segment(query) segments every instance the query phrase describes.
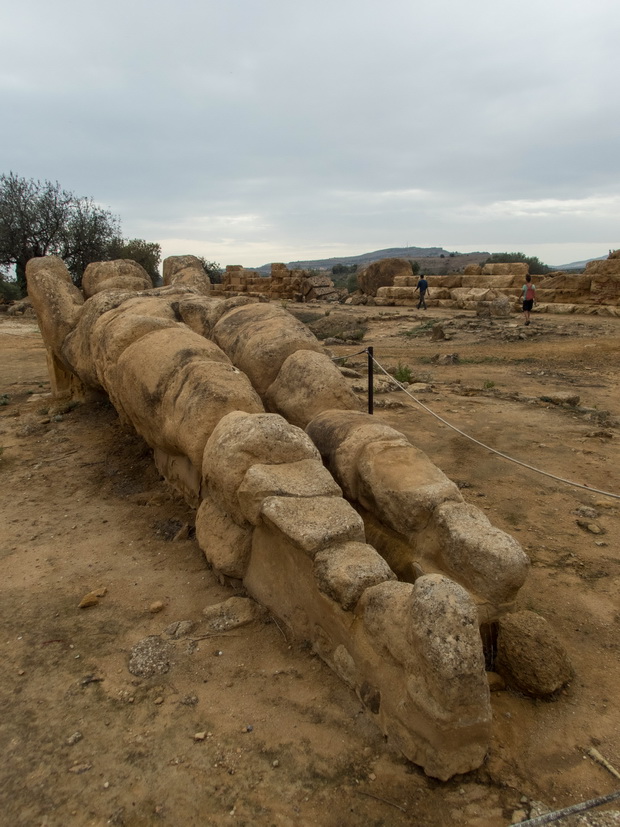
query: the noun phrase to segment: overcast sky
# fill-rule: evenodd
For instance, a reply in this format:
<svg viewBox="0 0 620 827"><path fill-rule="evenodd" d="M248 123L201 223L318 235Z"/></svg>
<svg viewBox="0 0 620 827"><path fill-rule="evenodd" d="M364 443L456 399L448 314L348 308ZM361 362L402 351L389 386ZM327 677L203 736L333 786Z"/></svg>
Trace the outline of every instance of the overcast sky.
<svg viewBox="0 0 620 827"><path fill-rule="evenodd" d="M393 246L441 246L449 250L523 251L553 265L598 256L620 246L620 1L614 0L178 0L4 0L0 7L0 171L55 181L79 195L91 196L121 218L124 235L160 242L164 255L192 253L226 264L260 265L268 262L350 255Z"/></svg>

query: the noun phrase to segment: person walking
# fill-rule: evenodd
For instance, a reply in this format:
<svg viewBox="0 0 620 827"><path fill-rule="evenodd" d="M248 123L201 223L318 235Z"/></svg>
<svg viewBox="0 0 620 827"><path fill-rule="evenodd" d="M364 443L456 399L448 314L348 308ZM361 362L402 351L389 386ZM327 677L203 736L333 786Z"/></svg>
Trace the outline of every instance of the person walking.
<svg viewBox="0 0 620 827"><path fill-rule="evenodd" d="M531 275L527 274L526 277L526 281L522 288L523 311L525 319L525 324L526 326L530 324L530 314L536 299L536 289L531 279Z"/></svg>
<svg viewBox="0 0 620 827"><path fill-rule="evenodd" d="M418 309L422 308L427 309L425 298L428 292L428 281L422 275L418 282L414 292L419 290L420 294L419 302L417 308Z"/></svg>

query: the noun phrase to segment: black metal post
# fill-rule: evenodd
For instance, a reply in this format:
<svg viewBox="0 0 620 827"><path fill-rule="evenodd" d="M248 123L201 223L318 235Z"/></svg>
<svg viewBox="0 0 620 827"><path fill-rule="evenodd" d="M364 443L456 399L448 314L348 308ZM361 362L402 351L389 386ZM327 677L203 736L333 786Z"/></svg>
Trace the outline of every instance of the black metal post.
<svg viewBox="0 0 620 827"><path fill-rule="evenodd" d="M374 365L373 358L374 350L372 346L367 348L368 362L368 413L372 415L374 412Z"/></svg>

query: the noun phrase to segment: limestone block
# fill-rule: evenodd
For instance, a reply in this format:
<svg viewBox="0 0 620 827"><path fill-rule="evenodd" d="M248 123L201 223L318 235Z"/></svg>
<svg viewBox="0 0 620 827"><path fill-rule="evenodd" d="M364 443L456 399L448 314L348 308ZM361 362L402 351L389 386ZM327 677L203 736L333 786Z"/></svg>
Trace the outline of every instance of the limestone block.
<svg viewBox="0 0 620 827"><path fill-rule="evenodd" d="M72 367L63 360L62 346L67 335L77 324L84 301L81 291L72 283L71 276L63 260L55 256L48 256L30 259L26 266L26 275L29 297L36 313L43 340L52 351L57 359L67 368Z"/></svg>
<svg viewBox="0 0 620 827"><path fill-rule="evenodd" d="M472 275L476 276L482 274L482 266L475 264L466 265L463 271L463 275Z"/></svg>
<svg viewBox="0 0 620 827"><path fill-rule="evenodd" d="M202 463L203 485L214 491L221 502L231 514L239 511L238 491L249 468L257 464L277 465L283 463L292 463L307 459L320 460L320 455L308 436L302 430L291 425L279 415L261 413L250 415L237 411L224 416L215 427L206 445Z"/></svg>
<svg viewBox="0 0 620 827"><path fill-rule="evenodd" d="M608 259L591 261L586 264L585 272L587 276L600 275L616 275L620 276L620 259L616 257L608 257Z"/></svg>
<svg viewBox="0 0 620 827"><path fill-rule="evenodd" d="M263 395L276 378L285 360L294 352L303 349L322 352L322 347L316 338L307 327L278 305L259 303L237 308L223 315L213 329L213 337L218 344L229 356L234 364L246 373L259 394Z"/></svg>
<svg viewBox="0 0 620 827"><path fill-rule="evenodd" d="M235 369L216 345L180 326L146 334L123 351L115 367L108 372L108 391L115 406L120 407L136 429L150 445L159 447L171 454L185 454L196 467L201 467L204 446L213 429L222 416L234 410L244 410L254 413L262 410L262 404L245 376Z"/></svg>
<svg viewBox="0 0 620 827"><path fill-rule="evenodd" d="M429 287L443 287L449 289L461 287L462 283L463 275L458 273L441 276L433 276L429 281Z"/></svg>
<svg viewBox="0 0 620 827"><path fill-rule="evenodd" d="M450 290L450 297L455 300L469 302L483 301L485 300L490 301L498 294L490 288L471 288L461 287L459 288L454 288Z"/></svg>
<svg viewBox="0 0 620 827"><path fill-rule="evenodd" d="M401 286L388 286L377 288L376 297L395 299L393 300L412 299L416 295L415 291L415 287Z"/></svg>
<svg viewBox="0 0 620 827"><path fill-rule="evenodd" d="M362 448L369 441L399 441L408 442L402 434L365 413L353 411L327 410L319 414L308 424L306 431L320 452L325 463L342 487L346 497L355 501L358 492L357 457Z"/></svg>
<svg viewBox="0 0 620 827"><path fill-rule="evenodd" d="M517 541L506 533L492 525L484 513L473 505L462 502L446 502L438 507L433 516L433 526L437 533L437 561L444 570L478 595L497 606L513 601L524 582L529 570L529 559Z"/></svg>
<svg viewBox="0 0 620 827"><path fill-rule="evenodd" d="M503 275L510 274L525 277L529 272L529 265L524 262L510 262L508 263L488 263L483 266L482 271L483 275Z"/></svg>
<svg viewBox="0 0 620 827"><path fill-rule="evenodd" d="M344 499L335 497L294 498L286 497L271 497L262 502L261 517L266 526L286 536L291 543L313 559L319 551L329 546L354 541L364 543L365 539L363 521L357 513Z"/></svg>
<svg viewBox="0 0 620 827"><path fill-rule="evenodd" d="M456 485L421 451L403 439L392 442L370 442L363 446L356 461L358 480L358 502L376 516L384 523L399 533L408 536L419 531L427 525L435 509L447 500L462 502L462 497Z"/></svg>
<svg viewBox="0 0 620 827"><path fill-rule="evenodd" d="M505 275L463 275L461 287L466 288L508 288L512 286L513 274L507 274Z"/></svg>
<svg viewBox="0 0 620 827"><path fill-rule="evenodd" d="M82 288L86 299L102 291L107 290L138 291L148 289L153 287L152 281L145 269L138 263L130 259L120 259L111 261L94 262L88 265L84 271L82 279Z"/></svg>
<svg viewBox="0 0 620 827"><path fill-rule="evenodd" d="M263 501L270 496L307 497L324 496L342 496L341 489L320 461L316 459L306 459L295 462L275 465L255 464L249 468L238 490L239 507L246 520L255 525L259 522Z"/></svg>
<svg viewBox="0 0 620 827"><path fill-rule="evenodd" d="M523 611L501 617L498 623L498 635L496 665L496 670L505 680L508 685L524 693L537 697L549 696L556 692L570 681L573 675L573 669L564 647L547 621L541 616L529 611Z"/></svg>
<svg viewBox="0 0 620 827"><path fill-rule="evenodd" d="M174 283L174 276L179 272L188 268L200 268L204 273L204 268L200 259L193 255L179 255L166 257L163 261L162 269L163 275L163 285L169 285Z"/></svg>
<svg viewBox="0 0 620 827"><path fill-rule="evenodd" d="M319 353L309 350L299 350L289 356L284 362L275 380L268 389L265 395L265 401L268 408L281 414L291 423L303 428L320 412L331 409L360 410L360 402L342 375L339 369L325 353Z"/></svg>
<svg viewBox="0 0 620 827"><path fill-rule="evenodd" d="M384 560L373 547L364 543L351 542L341 545L331 546L317 553L314 560L314 572L319 590L334 600L346 611L353 609L366 589L388 580L396 580L396 576Z"/></svg>
<svg viewBox="0 0 620 827"><path fill-rule="evenodd" d="M62 346L62 351L64 360L86 385L94 388L102 387L97 371L97 365L93 356L93 331L95 324L100 317L109 311L116 308L129 298L135 296L134 292L110 291L103 291L84 302L76 327L66 337Z"/></svg>
<svg viewBox="0 0 620 827"><path fill-rule="evenodd" d="M395 276L407 276L411 275L411 266L408 260L397 258L387 258L370 264L357 274L358 285L366 295L377 296L377 290L381 287L391 287L394 283Z"/></svg>
<svg viewBox="0 0 620 827"><path fill-rule="evenodd" d="M375 651L383 658L405 668L415 662L416 652L411 647L407 634L413 591L413 584L390 580L386 580L370 587L360 596L357 613L361 616L365 632L369 638Z"/></svg>
<svg viewBox="0 0 620 827"><path fill-rule="evenodd" d="M172 320L154 316L144 316L121 311L118 315L99 317L93 325L90 338L90 343L92 366L97 377L99 384L106 389L112 388L114 377L119 358L126 349L145 335L165 330L173 330L173 336L179 329L179 325Z"/></svg>
<svg viewBox="0 0 620 827"><path fill-rule="evenodd" d="M211 292L211 281L201 264L198 266L190 266L176 272L171 279L171 284L182 284L190 286L196 289L199 293L207 295Z"/></svg>
<svg viewBox="0 0 620 827"><path fill-rule="evenodd" d="M417 706L430 708L438 702L453 713L462 714L467 710L476 709L478 713L489 708L489 691L485 673L484 657L479 633L477 609L472 599L464 588L441 574L429 574L418 578L413 586L411 611L408 616L407 635L411 648L415 650L426 668L418 668L409 680L409 690L416 698Z"/></svg>
<svg viewBox="0 0 620 827"><path fill-rule="evenodd" d="M222 509L210 498L206 498L201 503L196 516L196 539L208 562L216 569L227 576L239 579L244 578L250 557L252 536L251 528L242 528Z"/></svg>

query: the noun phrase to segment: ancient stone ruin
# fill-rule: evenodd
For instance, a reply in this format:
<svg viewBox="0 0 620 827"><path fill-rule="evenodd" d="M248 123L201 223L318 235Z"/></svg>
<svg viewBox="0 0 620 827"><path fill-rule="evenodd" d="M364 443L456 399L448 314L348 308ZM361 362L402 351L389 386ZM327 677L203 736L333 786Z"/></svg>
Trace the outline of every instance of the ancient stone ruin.
<svg viewBox="0 0 620 827"><path fill-rule="evenodd" d="M358 695L394 747L433 776L444 780L480 766L489 750L491 711L483 639L496 638L498 670L522 691L541 695L554 693L572 677L567 657L545 620L514 610L515 598L528 573L529 560L515 539L492 525L427 456L400 433L361 411L357 398L315 336L281 305L250 296L215 296L194 261L166 260L163 288L145 287L140 266L115 261L91 265L79 291L59 257L32 258L27 267L28 288L46 347L53 392L59 397L105 391L119 414L150 444L159 471L196 509L196 537L207 560L221 578L240 585L311 646Z"/></svg>
<svg viewBox="0 0 620 827"><path fill-rule="evenodd" d="M329 301L338 301L341 297L332 280L325 274L310 273L304 270L289 270L283 263L272 263L270 277L262 277L257 271L249 270L237 265L227 265L222 282L224 294L243 295L264 299L303 302L316 300Z"/></svg>
<svg viewBox="0 0 620 827"><path fill-rule="evenodd" d="M519 308L522 284L529 269L527 263L513 262L466 266L463 273L429 277L429 295L426 299L427 306L477 311L480 315L505 316ZM607 260L589 262L583 274L553 272L543 276L534 276L537 298L536 313L579 313L620 316L620 258L613 252ZM413 275L407 260L389 259L370 266L367 273L363 272L357 277L362 295L351 304L370 299L377 306L417 306L420 295L414 291L419 277ZM395 263L401 263L400 270Z"/></svg>

